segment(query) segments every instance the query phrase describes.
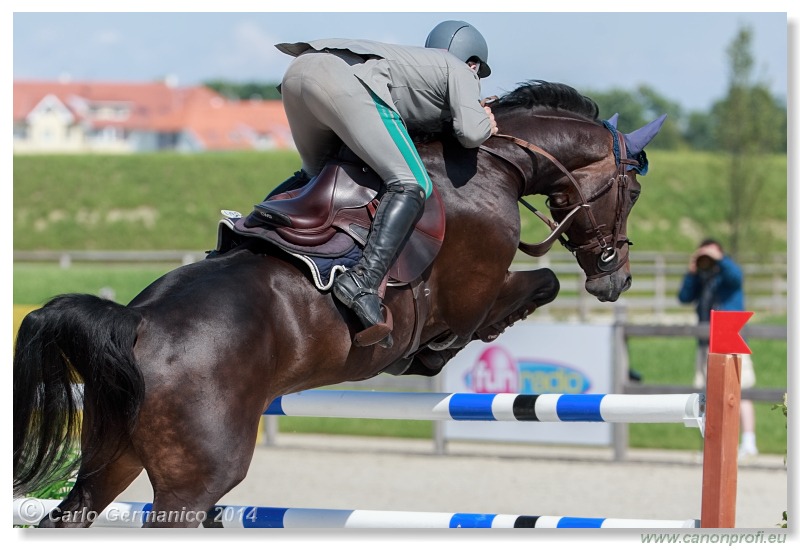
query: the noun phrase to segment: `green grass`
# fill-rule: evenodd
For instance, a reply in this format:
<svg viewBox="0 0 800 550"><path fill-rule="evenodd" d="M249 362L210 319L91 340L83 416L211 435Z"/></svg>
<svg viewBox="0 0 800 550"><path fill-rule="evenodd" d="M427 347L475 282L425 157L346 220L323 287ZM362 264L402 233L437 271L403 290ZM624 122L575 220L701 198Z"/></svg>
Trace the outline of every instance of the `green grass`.
<svg viewBox="0 0 800 550"><path fill-rule="evenodd" d="M171 249L206 250L214 247L220 208L248 211L279 183L299 168L299 156L292 152L189 155L169 154L132 155L14 156L14 250L64 250L68 249L129 250Z"/></svg>
<svg viewBox="0 0 800 550"><path fill-rule="evenodd" d="M696 341L691 338L636 338L629 341L630 364L643 375L643 384L674 384L689 385L693 382ZM667 424L630 424L629 434L631 447L702 450L702 440L698 432L679 425ZM787 388L787 345L786 341L762 340L751 340L747 343L752 348L757 388ZM772 409L773 404L756 402L755 406L757 442L760 452L771 454L785 454L787 447L787 435L785 419L781 411Z"/></svg>
<svg viewBox="0 0 800 550"><path fill-rule="evenodd" d="M289 417L282 417L278 419L279 430L283 433L321 433L337 435L349 435L406 438L429 439L433 437L433 421L396 420L352 419L324 418Z"/></svg>
<svg viewBox="0 0 800 550"><path fill-rule="evenodd" d="M115 302L127 303L152 282L177 266L162 264L107 265L73 264L69 269L63 269L57 265L49 264L15 263L13 269L13 303L18 304L42 304L55 295L66 293L85 293L99 295L104 288L113 289Z"/></svg>
<svg viewBox="0 0 800 550"><path fill-rule="evenodd" d="M184 155L178 154L39 156L14 156L14 250L54 250L77 249L113 250L162 249L209 250L216 241L216 229L221 207L247 212L271 190L299 167L299 158L295 152L242 152L221 154ZM691 251L701 237L711 234L723 237L727 230L726 174L729 163L719 154L652 150L650 155L651 171L641 178L642 194L630 217L628 233L639 250L672 251ZM786 252L787 156L768 156L759 163L763 170L763 191L747 210L755 222L749 229L742 252ZM530 212L523 214L523 239L531 243L541 239L547 230ZM542 207L543 197L534 197L533 202Z"/></svg>

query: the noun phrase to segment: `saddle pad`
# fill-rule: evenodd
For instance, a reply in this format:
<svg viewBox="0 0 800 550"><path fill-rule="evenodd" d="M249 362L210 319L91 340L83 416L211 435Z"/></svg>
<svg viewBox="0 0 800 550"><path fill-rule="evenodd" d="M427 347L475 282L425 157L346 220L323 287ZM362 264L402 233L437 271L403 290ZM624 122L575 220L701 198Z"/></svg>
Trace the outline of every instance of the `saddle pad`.
<svg viewBox="0 0 800 550"><path fill-rule="evenodd" d="M248 228L243 225L243 220L237 212L229 211L222 211L227 217L219 222L219 233L218 242L223 243L235 242L230 238L230 234L263 240L272 243L288 254L302 261L308 268L315 286L321 291L328 291L332 286L335 278L339 273L356 265L362 255L362 250L351 237L345 234L340 233L326 244L327 251L320 253L320 247L301 247L284 241L277 232L264 227Z"/></svg>
<svg viewBox="0 0 800 550"><path fill-rule="evenodd" d="M357 264L362 255L362 250L354 244L350 251L343 256L338 258L324 258L289 252L289 254L299 259L308 267L315 285L321 291L325 291L330 290L336 277L339 273L343 272Z"/></svg>

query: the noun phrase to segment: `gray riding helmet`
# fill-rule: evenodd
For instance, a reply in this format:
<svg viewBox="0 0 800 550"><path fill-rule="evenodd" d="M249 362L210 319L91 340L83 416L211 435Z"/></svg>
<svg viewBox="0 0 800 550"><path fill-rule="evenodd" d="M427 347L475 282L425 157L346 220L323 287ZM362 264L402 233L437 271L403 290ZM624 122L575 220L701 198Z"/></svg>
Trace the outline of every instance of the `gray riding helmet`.
<svg viewBox="0 0 800 550"><path fill-rule="evenodd" d="M477 74L481 79L491 75L491 70L488 64L488 46L481 33L471 25L463 21L448 20L438 24L429 34L426 40L425 47L430 48L445 49L459 59L465 62L474 57L478 58L481 63Z"/></svg>

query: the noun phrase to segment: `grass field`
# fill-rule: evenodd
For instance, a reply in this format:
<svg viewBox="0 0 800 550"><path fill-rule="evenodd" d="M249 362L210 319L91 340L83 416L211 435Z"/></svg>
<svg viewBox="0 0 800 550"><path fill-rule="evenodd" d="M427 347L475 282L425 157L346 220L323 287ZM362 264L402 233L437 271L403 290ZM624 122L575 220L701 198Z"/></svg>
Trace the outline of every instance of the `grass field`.
<svg viewBox="0 0 800 550"><path fill-rule="evenodd" d="M220 208L249 212L271 189L298 168L299 158L292 152L187 155L165 154L114 156L14 156L14 250L144 250L159 249L204 250L214 247ZM651 166L649 174L640 178L642 194L629 218L628 233L638 250L681 251L691 250L702 237L711 234L724 239L729 203L725 200L728 163L722 155L654 150L649 153ZM743 253L786 252L787 156L769 156L760 161L762 189L757 201L748 205L747 212L755 223L750 228ZM524 241L533 242L544 237L545 227L528 212L522 215ZM533 197L532 202L543 209L543 197Z"/></svg>

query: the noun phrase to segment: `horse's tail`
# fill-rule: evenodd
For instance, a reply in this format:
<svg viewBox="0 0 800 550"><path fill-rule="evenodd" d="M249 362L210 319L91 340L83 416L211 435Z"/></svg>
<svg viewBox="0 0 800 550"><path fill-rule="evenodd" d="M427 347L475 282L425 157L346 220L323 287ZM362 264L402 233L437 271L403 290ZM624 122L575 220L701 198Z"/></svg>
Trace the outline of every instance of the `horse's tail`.
<svg viewBox="0 0 800 550"><path fill-rule="evenodd" d="M37 490L54 481L68 478L74 473L79 461L99 466L94 459L100 452L107 462L119 451L125 435L133 429L144 394L144 380L132 354L142 316L136 311L108 300L85 294L65 294L57 297L25 317L18 332L13 365L13 425L14 495L21 495ZM84 422L89 422L89 433L84 433L82 456L75 449L80 436L80 407L84 408ZM83 382L83 397L77 384Z"/></svg>

